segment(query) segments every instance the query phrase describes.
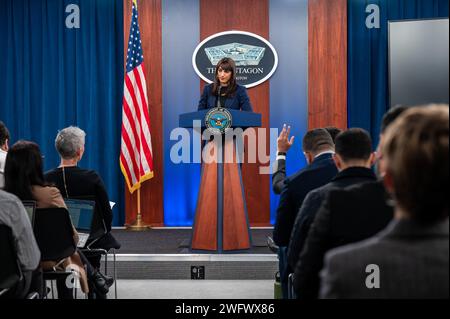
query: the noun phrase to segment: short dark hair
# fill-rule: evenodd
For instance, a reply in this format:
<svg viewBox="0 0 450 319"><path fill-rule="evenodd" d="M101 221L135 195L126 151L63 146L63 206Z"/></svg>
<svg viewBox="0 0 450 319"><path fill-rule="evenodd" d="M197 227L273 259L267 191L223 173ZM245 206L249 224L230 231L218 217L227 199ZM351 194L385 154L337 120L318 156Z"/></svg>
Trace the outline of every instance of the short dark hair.
<svg viewBox="0 0 450 319"><path fill-rule="evenodd" d="M1 120L0 123L0 146L4 145L6 141L10 139L10 135L8 130L4 123Z"/></svg>
<svg viewBox="0 0 450 319"><path fill-rule="evenodd" d="M32 193L32 185L45 186L43 171L43 163L41 153L38 145L33 142L20 140L9 149L6 159L4 174L5 182L4 190L15 195L22 200L34 200Z"/></svg>
<svg viewBox="0 0 450 319"><path fill-rule="evenodd" d="M394 188L394 197L398 205L413 219L422 223L431 223L440 221L448 218L449 164L449 110L448 105L435 105L426 107L415 107L403 113L386 131L383 152L385 156L387 171L392 177Z"/></svg>
<svg viewBox="0 0 450 319"><path fill-rule="evenodd" d="M368 160L372 152L372 143L371 138L368 132L363 129L359 128L351 128L338 134L335 140L335 151L344 161L355 160Z"/></svg>
<svg viewBox="0 0 450 319"><path fill-rule="evenodd" d="M381 130L380 130L382 135L385 131L386 131L387 127L395 121L404 111L408 109L408 107L403 105L398 105L389 109L384 115L382 119Z"/></svg>
<svg viewBox="0 0 450 319"><path fill-rule="evenodd" d="M335 139L338 134L342 132L342 130L336 127L330 126L329 127L325 127L325 128L332 138L333 140L334 143L335 141Z"/></svg>
<svg viewBox="0 0 450 319"><path fill-rule="evenodd" d="M317 153L326 149L330 149L330 148L334 149L334 144L332 139L329 133L324 128L318 128L320 129L315 129L308 131L305 135L303 139L303 151L308 152Z"/></svg>

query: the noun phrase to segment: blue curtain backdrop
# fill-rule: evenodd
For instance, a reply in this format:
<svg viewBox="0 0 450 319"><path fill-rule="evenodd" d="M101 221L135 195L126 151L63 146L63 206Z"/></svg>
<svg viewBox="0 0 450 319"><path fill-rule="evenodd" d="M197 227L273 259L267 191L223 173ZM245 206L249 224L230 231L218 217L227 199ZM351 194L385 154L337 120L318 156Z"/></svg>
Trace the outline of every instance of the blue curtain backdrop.
<svg viewBox="0 0 450 319"><path fill-rule="evenodd" d="M449 16L449 0L348 0L348 123L349 127L362 127L371 132L372 137L377 143L382 116L389 107L388 84L388 20L440 18ZM380 11L380 28L367 29L366 24L366 17L370 14L366 12L366 7L371 4L379 5Z"/></svg>
<svg viewBox="0 0 450 319"><path fill-rule="evenodd" d="M194 51L199 42L200 32L199 0L171 0L162 2L162 22L163 106L163 127L164 143L163 147L164 157L164 222L166 226L192 226L194 217L200 182L201 164L175 164L171 161L170 154L171 148L178 141L170 141L170 134L173 129L178 127L178 118L179 114L195 111L197 107L200 94L200 81L193 69L191 59ZM183 77L183 83L181 86L179 79L181 73ZM194 153L191 145L190 145L190 154Z"/></svg>
<svg viewBox="0 0 450 319"><path fill-rule="evenodd" d="M281 131L283 124L291 125L291 135L295 135L295 143L289 151L286 164L286 172L288 176L293 174L301 168L306 167L306 161L302 151L302 138L308 129L308 9L308 0L270 0L269 18L270 22L270 41L277 50L279 58L278 68L270 80L270 127L277 128ZM267 185L271 190L271 224L275 223L277 209L279 202L279 195L274 195L271 185ZM276 150L277 140L271 140L270 145L275 148L272 152L272 164L276 159Z"/></svg>
<svg viewBox="0 0 450 319"><path fill-rule="evenodd" d="M121 108L123 81L123 7L122 0L39 0L2 0L0 4L0 39L2 46L0 53L0 120L4 121L10 130L12 142L22 139L38 142L45 157L45 169L50 169L59 165L59 159L54 147L54 140L58 130L70 125L77 125L87 132L86 151L80 166L98 171L104 180L111 200L118 203L114 210L114 225L124 224L123 207L123 181L118 164L120 149ZM80 29L67 29L65 22L68 15L65 11L68 4L77 4L80 10Z"/></svg>

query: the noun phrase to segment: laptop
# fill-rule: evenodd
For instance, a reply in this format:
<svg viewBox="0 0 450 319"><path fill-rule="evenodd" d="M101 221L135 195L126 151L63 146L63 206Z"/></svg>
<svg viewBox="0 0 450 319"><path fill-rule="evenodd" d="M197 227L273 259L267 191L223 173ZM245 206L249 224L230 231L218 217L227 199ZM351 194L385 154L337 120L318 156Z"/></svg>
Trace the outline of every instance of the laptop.
<svg viewBox="0 0 450 319"><path fill-rule="evenodd" d="M34 218L36 207L36 202L34 201L22 201L22 202L24 206L28 216L30 220L31 225L34 226Z"/></svg>
<svg viewBox="0 0 450 319"><path fill-rule="evenodd" d="M73 225L77 231L79 235L79 241L77 245L78 248L84 248L88 239L90 237L92 221L94 213L95 205L95 201L72 199L65 199L65 203L69 212L70 217Z"/></svg>

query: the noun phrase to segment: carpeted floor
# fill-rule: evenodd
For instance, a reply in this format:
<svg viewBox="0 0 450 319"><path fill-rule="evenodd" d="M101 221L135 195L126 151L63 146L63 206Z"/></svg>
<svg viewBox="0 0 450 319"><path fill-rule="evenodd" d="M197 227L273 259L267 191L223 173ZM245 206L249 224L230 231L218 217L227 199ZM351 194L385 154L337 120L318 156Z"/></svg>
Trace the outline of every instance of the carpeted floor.
<svg viewBox="0 0 450 319"><path fill-rule="evenodd" d="M122 229L113 229L112 234L122 245L121 249L117 252L121 254L183 254L190 253L189 246L191 234L191 229L153 229L142 232L135 232ZM267 247L267 236L272 236L272 229L251 229L252 239L252 249L239 253L258 254L273 254Z"/></svg>

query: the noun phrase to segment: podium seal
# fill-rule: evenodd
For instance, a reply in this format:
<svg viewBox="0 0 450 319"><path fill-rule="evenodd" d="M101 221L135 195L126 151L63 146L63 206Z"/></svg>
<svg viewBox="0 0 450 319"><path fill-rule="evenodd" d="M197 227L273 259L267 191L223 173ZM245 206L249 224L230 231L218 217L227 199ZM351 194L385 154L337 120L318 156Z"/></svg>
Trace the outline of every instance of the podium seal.
<svg viewBox="0 0 450 319"><path fill-rule="evenodd" d="M213 108L207 113L205 117L205 121L207 129L211 131L214 134L224 134L227 129L231 127L232 123L232 115L227 109L223 108Z"/></svg>

